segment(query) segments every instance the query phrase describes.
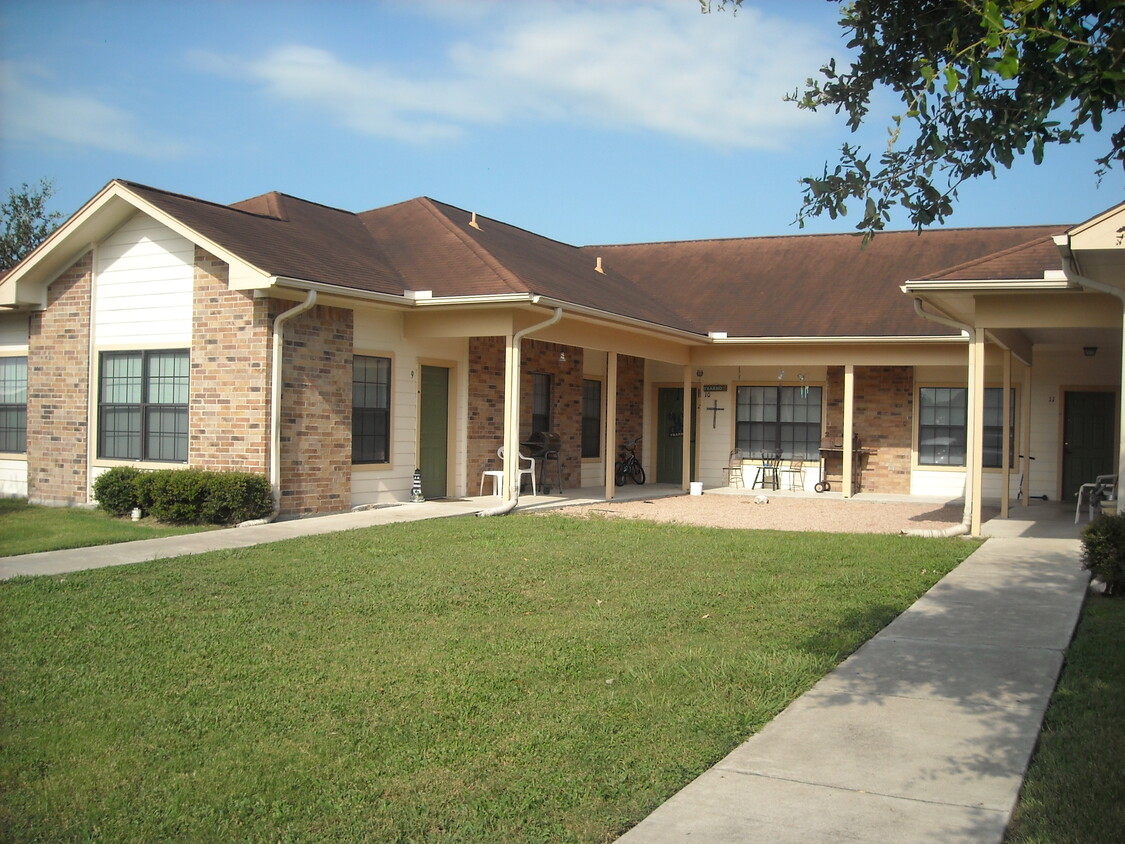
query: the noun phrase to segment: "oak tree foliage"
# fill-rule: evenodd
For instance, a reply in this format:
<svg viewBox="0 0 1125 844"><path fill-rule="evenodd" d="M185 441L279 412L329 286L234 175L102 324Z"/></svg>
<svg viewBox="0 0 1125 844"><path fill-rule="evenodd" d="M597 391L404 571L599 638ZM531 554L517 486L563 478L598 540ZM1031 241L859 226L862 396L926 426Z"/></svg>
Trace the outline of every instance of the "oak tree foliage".
<svg viewBox="0 0 1125 844"><path fill-rule="evenodd" d="M19 190L9 188L7 200L0 205L0 272L8 270L19 262L54 231L61 217L61 213L47 211L47 203L54 194L54 182L44 177L35 188L23 183Z"/></svg>
<svg viewBox="0 0 1125 844"><path fill-rule="evenodd" d="M997 173L997 166L1010 167L1017 155L1029 154L1040 164L1049 145L1074 143L1090 132L1105 133L1093 172L1099 177L1125 166L1125 0L852 0L841 7L840 26L844 28L854 57L847 68L829 60L803 89L787 97L803 109L832 109L844 115L853 133L868 120L875 93L886 90L898 97L898 109L887 118L888 144L877 155L845 142L837 164L825 166L822 175L802 179L804 194L797 222L827 213L832 219L847 213L849 202L858 201L864 210L856 227L868 236L885 227L894 206L903 208L916 228L943 221L952 213L959 186L968 180ZM737 11L743 0L700 1L704 12L725 9Z"/></svg>

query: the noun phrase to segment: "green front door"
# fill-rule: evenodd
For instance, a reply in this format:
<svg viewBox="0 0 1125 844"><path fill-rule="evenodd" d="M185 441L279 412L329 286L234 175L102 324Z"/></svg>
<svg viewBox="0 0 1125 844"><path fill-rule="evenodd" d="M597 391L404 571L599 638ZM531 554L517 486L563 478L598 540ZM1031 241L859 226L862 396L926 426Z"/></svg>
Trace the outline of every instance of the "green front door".
<svg viewBox="0 0 1125 844"><path fill-rule="evenodd" d="M656 483L683 484L683 435L684 425L683 388L659 388L658 393L657 408ZM691 461L691 477L695 478L695 440L697 427L697 415L693 412L696 404L697 391L693 389L691 403L693 410L692 422Z"/></svg>
<svg viewBox="0 0 1125 844"><path fill-rule="evenodd" d="M422 493L425 498L444 498L447 494L448 438L449 418L449 368L422 365L421 370L419 465L422 475Z"/></svg>
<svg viewBox="0 0 1125 844"><path fill-rule="evenodd" d="M1112 392L1069 391L1064 394L1063 501L1073 501L1082 483L1092 483L1098 475L1116 473L1116 454L1114 434L1114 421L1117 396Z"/></svg>

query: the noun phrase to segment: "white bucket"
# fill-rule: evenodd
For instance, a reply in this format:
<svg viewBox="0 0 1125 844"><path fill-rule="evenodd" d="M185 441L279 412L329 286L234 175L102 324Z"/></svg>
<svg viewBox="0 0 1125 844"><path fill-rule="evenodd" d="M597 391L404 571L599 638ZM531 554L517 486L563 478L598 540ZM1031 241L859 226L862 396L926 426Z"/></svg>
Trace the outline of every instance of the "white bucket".
<svg viewBox="0 0 1125 844"><path fill-rule="evenodd" d="M703 491L703 486L702 482L690 482L689 486L690 488L690 495L697 496L702 495Z"/></svg>

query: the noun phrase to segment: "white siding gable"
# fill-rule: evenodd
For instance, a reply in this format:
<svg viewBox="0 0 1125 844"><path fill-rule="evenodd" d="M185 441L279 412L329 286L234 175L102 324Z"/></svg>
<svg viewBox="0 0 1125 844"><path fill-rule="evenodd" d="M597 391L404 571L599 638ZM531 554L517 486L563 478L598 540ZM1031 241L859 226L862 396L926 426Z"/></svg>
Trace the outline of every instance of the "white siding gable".
<svg viewBox="0 0 1125 844"><path fill-rule="evenodd" d="M143 214L137 214L99 245L97 252L95 296L95 341L98 346L189 345L191 341L194 247L191 242Z"/></svg>
<svg viewBox="0 0 1125 844"><path fill-rule="evenodd" d="M18 312L8 314L0 313L0 351L26 351L28 346L29 328L28 314Z"/></svg>

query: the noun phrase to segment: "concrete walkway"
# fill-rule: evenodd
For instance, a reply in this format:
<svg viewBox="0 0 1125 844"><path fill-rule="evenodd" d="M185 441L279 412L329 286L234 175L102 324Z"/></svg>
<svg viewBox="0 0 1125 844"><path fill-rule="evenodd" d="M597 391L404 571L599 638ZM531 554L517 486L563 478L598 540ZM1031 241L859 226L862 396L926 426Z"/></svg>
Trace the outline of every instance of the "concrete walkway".
<svg viewBox="0 0 1125 844"><path fill-rule="evenodd" d="M673 797L619 840L624 844L663 844L667 842L801 842L997 842L1002 840L1083 603L1089 577L1080 567L1080 543L1075 538L1048 538L1053 534L1076 535L1055 522L1014 521L990 524L991 539L897 619L755 735Z"/></svg>
<svg viewBox="0 0 1125 844"><path fill-rule="evenodd" d="M1001 842L1084 599L1089 577L1081 569L1078 530L1064 507L1045 505L1014 511L1014 519L989 521L984 532L993 537L891 624L749 740L669 800L619 840L627 844L766 842ZM53 574L230 548L403 521L470 515L496 501L478 498L401 505L353 513L100 547L0 558L0 579L21 575ZM564 499L544 496L520 499L526 507L550 507L587 501L573 492ZM676 487L623 488L624 496L648 498L679 493Z"/></svg>
<svg viewBox="0 0 1125 844"><path fill-rule="evenodd" d="M0 557L0 581L22 575L50 575L251 546L300 537L332 533L387 524L457 516L471 516L498 503L494 496L450 499L392 505L354 512L280 521L264 525L225 529L124 543L6 557ZM599 502L601 490L587 489L552 495L520 496L520 508L528 510ZM617 491L619 499L650 498L682 494L678 486L651 484L644 487L629 485Z"/></svg>

